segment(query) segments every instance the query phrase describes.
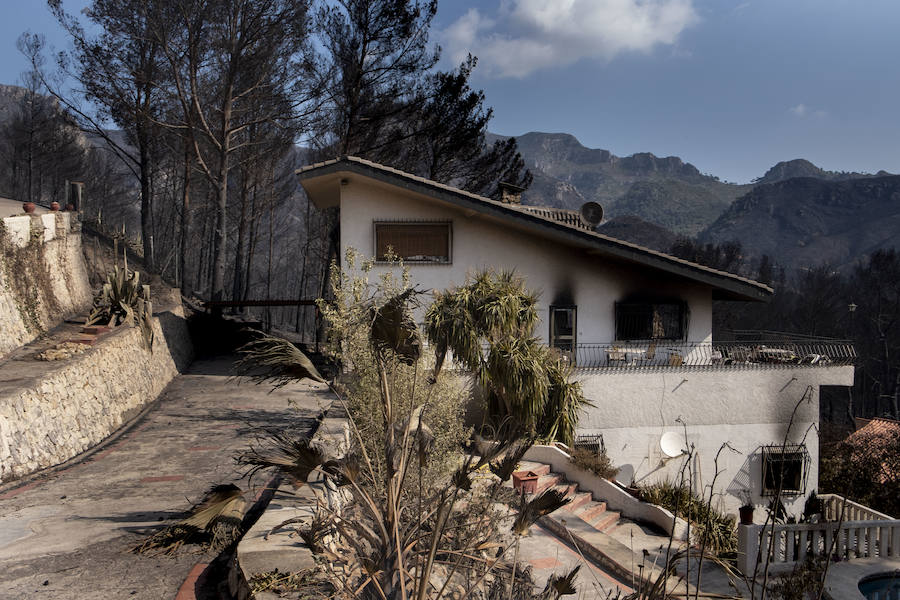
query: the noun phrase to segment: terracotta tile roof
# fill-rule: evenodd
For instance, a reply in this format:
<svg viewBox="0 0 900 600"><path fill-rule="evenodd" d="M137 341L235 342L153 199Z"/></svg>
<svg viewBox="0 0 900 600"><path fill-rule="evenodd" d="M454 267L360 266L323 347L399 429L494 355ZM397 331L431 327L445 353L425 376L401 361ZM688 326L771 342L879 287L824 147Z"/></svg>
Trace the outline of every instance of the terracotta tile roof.
<svg viewBox="0 0 900 600"><path fill-rule="evenodd" d="M444 198L461 200L473 208L524 221L531 225L537 225L537 231L542 234L564 231L602 252L616 257L643 263L648 266L695 279L743 300L768 300L774 291L771 287L748 278L702 265L642 246L602 234L562 220L557 220L535 207L508 204L371 161L352 156L346 156L305 166L295 170L301 181L343 170L354 171L366 176L378 178L397 185L402 181L417 184L432 191L445 192Z"/></svg>
<svg viewBox="0 0 900 600"><path fill-rule="evenodd" d="M846 438L844 442L851 450L853 456L858 460L865 461L867 457L876 456L887 456L894 453L900 438L900 421L883 418L874 418L869 420L863 419L856 419L858 429ZM893 461L883 460L878 477L881 484L897 480L897 472L893 465Z"/></svg>
<svg viewBox="0 0 900 600"><path fill-rule="evenodd" d="M844 440L849 444L854 445L871 443L874 439L878 439L886 441L900 437L900 421L884 418L874 418L869 420L865 419L857 419L857 423L858 429Z"/></svg>

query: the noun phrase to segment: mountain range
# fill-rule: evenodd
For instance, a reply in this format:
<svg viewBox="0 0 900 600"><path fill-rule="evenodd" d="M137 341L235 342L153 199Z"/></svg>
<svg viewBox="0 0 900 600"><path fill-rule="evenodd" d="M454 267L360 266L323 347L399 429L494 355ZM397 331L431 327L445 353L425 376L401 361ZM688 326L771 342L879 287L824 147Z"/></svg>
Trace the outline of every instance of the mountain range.
<svg viewBox="0 0 900 600"><path fill-rule="evenodd" d="M535 177L531 186L523 195L523 203L576 209L589 200L603 205L605 217L597 231L667 252L679 236L693 237L702 242L740 241L747 259L767 254L777 263L790 268L826 263L840 269L878 248L900 246L900 178L882 170L875 174L823 170L804 158L780 162L749 184L727 183L712 175L702 173L693 165L676 156L659 157L647 152L619 158L608 150L586 148L571 134L531 132L516 138L525 163Z"/></svg>

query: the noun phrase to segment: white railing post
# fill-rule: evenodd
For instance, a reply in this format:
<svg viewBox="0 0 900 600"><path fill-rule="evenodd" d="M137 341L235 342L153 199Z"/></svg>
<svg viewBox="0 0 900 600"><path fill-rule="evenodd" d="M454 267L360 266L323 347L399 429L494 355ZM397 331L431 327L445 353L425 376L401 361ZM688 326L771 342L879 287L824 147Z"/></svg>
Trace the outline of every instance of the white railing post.
<svg viewBox="0 0 900 600"><path fill-rule="evenodd" d="M760 533L762 530L762 525L746 525L742 524L738 526L738 544L737 565L739 570L746 575L752 575L759 555L759 545Z"/></svg>
<svg viewBox="0 0 900 600"><path fill-rule="evenodd" d="M897 558L900 554L900 520L874 520L852 521L841 523L833 522L786 524L764 527L760 525L738 525L738 568L747 576L756 568L757 556L765 560L767 553L771 552L770 564L801 564L808 555L848 558Z"/></svg>

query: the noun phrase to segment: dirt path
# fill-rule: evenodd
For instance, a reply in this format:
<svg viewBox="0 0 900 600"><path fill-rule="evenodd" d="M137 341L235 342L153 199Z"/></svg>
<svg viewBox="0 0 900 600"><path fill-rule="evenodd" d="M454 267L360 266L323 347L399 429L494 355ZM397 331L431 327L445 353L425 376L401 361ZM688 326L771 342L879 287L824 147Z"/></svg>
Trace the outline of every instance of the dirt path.
<svg viewBox="0 0 900 600"><path fill-rule="evenodd" d="M196 361L188 372L176 378L162 394L156 406L116 441L78 463L15 488L0 488L0 598L85 599L145 598L155 600L173 598L196 564L209 562L214 557L185 553L175 558L136 556L127 550L190 507L211 484L233 482L247 491L248 485L234 465L232 455L251 440L256 427L291 426L309 432L328 397L321 388L303 384L292 385L270 394L269 388L228 381L233 357ZM255 478L254 488L263 487L267 477ZM258 490L247 492L251 501Z"/></svg>

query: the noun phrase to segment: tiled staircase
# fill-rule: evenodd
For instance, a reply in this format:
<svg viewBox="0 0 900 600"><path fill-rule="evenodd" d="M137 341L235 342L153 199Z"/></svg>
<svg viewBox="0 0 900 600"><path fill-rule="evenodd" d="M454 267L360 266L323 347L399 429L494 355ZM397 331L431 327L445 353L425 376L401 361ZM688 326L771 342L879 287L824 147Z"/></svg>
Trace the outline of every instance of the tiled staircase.
<svg viewBox="0 0 900 600"><path fill-rule="evenodd" d="M608 510L606 503L602 500L593 498L591 493L579 491L577 484L566 481L563 475L552 472L550 466L546 464L524 461L519 464L519 470L528 470L540 475L537 484L536 493L540 493L553 487L572 500L562 509L573 514L598 531L608 534L625 521L618 512Z"/></svg>
<svg viewBox="0 0 900 600"><path fill-rule="evenodd" d="M618 512L609 510L603 499L595 498L588 492L579 491L578 485L567 481L563 475L553 472L548 464L521 460L517 469L531 471L539 476L536 487L536 494L553 487L572 500L569 504L538 520L530 535L531 541L523 543L518 557L532 566L536 587L540 590L551 575L559 574L579 563L584 567L576 583L581 598L602 600L616 596L608 591L617 586L622 593L629 594L639 585L648 586L664 574L665 557L670 552L669 537L655 526L623 517ZM708 561L704 568L704 592L707 588L716 593L711 596L701 592L702 597L733 597L733 585L726 571L711 573L718 568ZM687 590L681 578L673 577L666 588L670 594L684 596ZM682 545L678 541L671 550L676 551ZM505 483L512 488L512 480ZM679 575L684 572L679 565Z"/></svg>

